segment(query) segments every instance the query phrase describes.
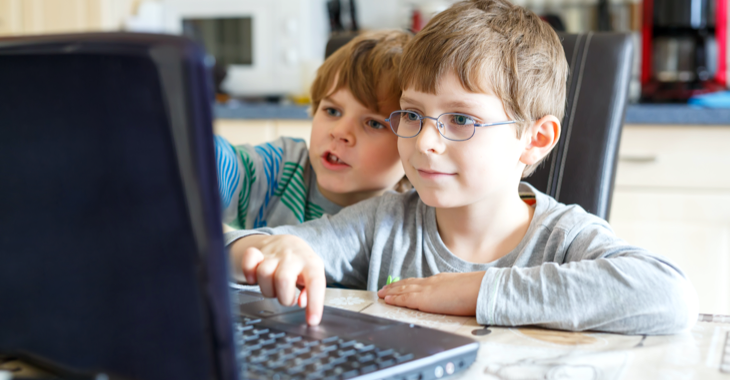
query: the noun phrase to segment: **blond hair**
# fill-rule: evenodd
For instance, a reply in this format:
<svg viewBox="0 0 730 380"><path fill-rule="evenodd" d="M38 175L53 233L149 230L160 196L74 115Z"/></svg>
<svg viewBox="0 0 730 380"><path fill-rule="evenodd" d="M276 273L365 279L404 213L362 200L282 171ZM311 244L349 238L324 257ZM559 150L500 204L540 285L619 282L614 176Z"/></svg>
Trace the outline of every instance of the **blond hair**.
<svg viewBox="0 0 730 380"><path fill-rule="evenodd" d="M472 92L492 92L501 99L506 113L510 119L518 121L517 135L519 139L533 121L552 114L562 121L565 110L566 87L568 67L563 48L557 34L533 12L504 0L470 0L457 3L434 17L414 38L405 48L400 73L403 88L436 94L439 81L444 74L455 73L465 90ZM523 178L532 173L538 167L538 163L525 167Z"/></svg>
<svg viewBox="0 0 730 380"><path fill-rule="evenodd" d="M384 113L389 105L398 104L401 93L400 81L398 79L398 68L401 61L403 48L411 38L410 34L404 31L391 30L385 31L367 32L359 35L333 53L318 70L316 77L311 87L312 113L316 112L322 99L341 89L346 87L361 104L377 113Z"/></svg>

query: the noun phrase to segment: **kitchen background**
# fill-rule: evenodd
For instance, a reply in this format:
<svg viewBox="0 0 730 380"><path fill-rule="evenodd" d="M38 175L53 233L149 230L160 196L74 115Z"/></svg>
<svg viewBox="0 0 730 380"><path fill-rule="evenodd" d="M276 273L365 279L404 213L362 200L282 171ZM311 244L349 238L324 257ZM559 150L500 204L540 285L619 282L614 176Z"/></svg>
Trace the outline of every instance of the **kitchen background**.
<svg viewBox="0 0 730 380"><path fill-rule="evenodd" d="M684 269L699 292L701 313L730 314L730 176L725 175L730 167L730 102L727 94L728 46L727 31L729 0L514 0L518 4L531 8L557 29L573 33L592 31L630 31L636 41L635 60L628 108L621 142L615 189L609 221L621 238L669 257ZM214 58L218 93L215 130L233 142L257 144L284 135L309 139L308 86L323 58L326 41L334 33L387 28L419 29L433 14L448 6L452 1L412 0L7 0L0 0L0 36L48 33L104 31L134 31L185 34L203 43Z"/></svg>

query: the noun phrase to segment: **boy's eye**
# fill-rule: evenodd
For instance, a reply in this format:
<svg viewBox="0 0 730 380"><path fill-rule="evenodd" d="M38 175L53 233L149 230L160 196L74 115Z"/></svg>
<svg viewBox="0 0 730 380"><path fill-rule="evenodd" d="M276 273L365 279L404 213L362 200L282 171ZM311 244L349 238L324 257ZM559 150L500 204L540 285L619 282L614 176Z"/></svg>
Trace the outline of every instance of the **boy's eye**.
<svg viewBox="0 0 730 380"><path fill-rule="evenodd" d="M415 121L419 120L419 115L413 112L408 112L407 111L406 116L409 121Z"/></svg>
<svg viewBox="0 0 730 380"><path fill-rule="evenodd" d="M386 128L385 125L375 120L369 120L365 123L369 126L374 129L381 130L379 129L384 129Z"/></svg>
<svg viewBox="0 0 730 380"><path fill-rule="evenodd" d="M342 116L342 113L338 110L334 108L329 107L325 107L324 110L327 114L328 115L334 117L338 117Z"/></svg>
<svg viewBox="0 0 730 380"><path fill-rule="evenodd" d="M457 125L463 126L464 125L469 125L474 124L474 119L471 118L465 115L460 115L456 114L458 115L451 115L451 122Z"/></svg>

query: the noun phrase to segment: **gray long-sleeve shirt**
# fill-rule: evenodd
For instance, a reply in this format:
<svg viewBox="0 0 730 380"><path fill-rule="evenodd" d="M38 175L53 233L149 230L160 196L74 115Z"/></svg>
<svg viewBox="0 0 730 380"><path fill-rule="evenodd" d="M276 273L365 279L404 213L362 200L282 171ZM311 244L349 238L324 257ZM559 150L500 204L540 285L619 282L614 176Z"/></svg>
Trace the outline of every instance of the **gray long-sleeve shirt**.
<svg viewBox="0 0 730 380"><path fill-rule="evenodd" d="M536 202L534 215L526 234L517 247L504 257L486 264L470 263L459 258L449 251L439 236L434 209L424 204L415 191L403 194L388 194L365 201L346 208L336 215L298 225L233 232L226 235L227 245L241 237L254 233L277 234L291 234L303 238L323 259L328 283L376 291L385 285L388 278L426 277L442 272L486 271L479 290L476 316L479 324L512 326L534 325L567 330L595 330L631 334L671 334L690 328L697 319L697 299L695 290L680 269L663 257L629 244L615 236L607 222L575 205L564 205L522 182L519 193L534 193Z"/></svg>

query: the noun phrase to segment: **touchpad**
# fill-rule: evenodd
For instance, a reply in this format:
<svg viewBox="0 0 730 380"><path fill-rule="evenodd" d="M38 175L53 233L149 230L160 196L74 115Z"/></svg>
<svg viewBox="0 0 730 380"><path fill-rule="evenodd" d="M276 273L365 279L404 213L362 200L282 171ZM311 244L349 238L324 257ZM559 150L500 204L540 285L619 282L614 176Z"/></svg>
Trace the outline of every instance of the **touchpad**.
<svg viewBox="0 0 730 380"><path fill-rule="evenodd" d="M335 335L342 336L352 336L363 333L389 327L398 324L394 321L380 318L373 318L367 315L325 307L321 323L317 326L309 326L306 324L305 313L303 309L298 313L293 313L281 314L269 319L281 323L278 328L291 332L311 336L319 336L323 337Z"/></svg>
<svg viewBox="0 0 730 380"><path fill-rule="evenodd" d="M259 318L269 318L281 314L301 310L303 310L297 306L287 307L288 306L283 306L274 298L269 299L262 296L257 298L254 296L246 295L250 301L240 303L240 311L245 314Z"/></svg>

